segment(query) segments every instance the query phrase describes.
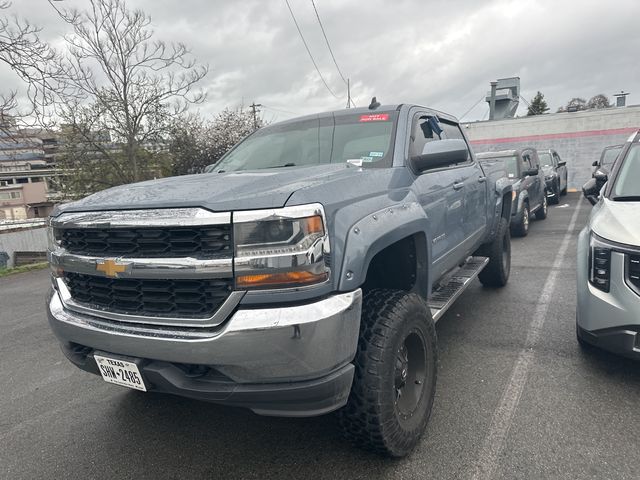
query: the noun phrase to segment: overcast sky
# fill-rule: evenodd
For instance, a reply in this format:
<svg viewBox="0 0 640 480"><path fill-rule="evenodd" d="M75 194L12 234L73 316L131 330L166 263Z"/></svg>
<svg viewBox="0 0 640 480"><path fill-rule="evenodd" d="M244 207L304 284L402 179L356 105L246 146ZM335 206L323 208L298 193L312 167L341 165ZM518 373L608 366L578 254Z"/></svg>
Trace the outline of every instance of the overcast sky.
<svg viewBox="0 0 640 480"><path fill-rule="evenodd" d="M628 103L640 103L640 70L638 59L640 48L640 0L615 0L606 2L591 0L314 0L340 68L351 80L352 94L358 106L366 106L374 94L382 103L420 103L460 117L485 95L491 80L512 76L521 77L522 96L529 101L539 89L543 92L552 111L576 95L587 99L600 92L609 96L623 89L630 92ZM208 92L207 102L200 107L206 115L253 101L264 104L266 119L280 120L300 114L343 108L346 103L346 88L331 59L310 0L289 0L292 8L323 76L339 98L334 98L323 85L308 56L284 0L128 0L129 8L140 8L151 16L157 39L185 42L199 62L210 64L210 72L202 85ZM58 45L66 28L45 0L13 0L11 11L42 27L44 36ZM20 82L5 65L0 65L0 80L3 90L18 87ZM463 120L483 119L489 110L483 100ZM82 0L65 0L59 5L82 6ZM526 107L521 103L518 114L526 114Z"/></svg>

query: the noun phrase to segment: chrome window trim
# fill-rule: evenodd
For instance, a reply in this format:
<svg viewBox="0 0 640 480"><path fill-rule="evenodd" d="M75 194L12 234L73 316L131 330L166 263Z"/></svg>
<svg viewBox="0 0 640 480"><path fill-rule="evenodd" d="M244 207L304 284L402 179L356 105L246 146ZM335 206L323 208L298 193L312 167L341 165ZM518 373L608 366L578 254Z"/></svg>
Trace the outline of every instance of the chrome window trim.
<svg viewBox="0 0 640 480"><path fill-rule="evenodd" d="M231 224L231 212L213 212L200 208L168 208L163 209L116 210L62 213L58 216L50 218L49 225L58 228L133 228L156 227L183 227Z"/></svg>
<svg viewBox="0 0 640 480"><path fill-rule="evenodd" d="M216 311L209 317L200 319L196 318L148 316L123 314L87 307L78 303L73 300L67 286L62 278L55 278L54 285L65 308L72 311L97 317L121 322L156 325L156 326L193 327L214 327L220 325L230 315L240 302L246 292L242 291L233 291Z"/></svg>
<svg viewBox="0 0 640 480"><path fill-rule="evenodd" d="M102 277L106 277L106 273L96 270L98 264L110 259L126 267L125 271L117 274L116 278L161 279L211 279L233 277L233 257L214 259L199 259L191 257L161 258L129 258L125 256L119 257L110 256L102 257L71 254L67 252L62 248L57 248L49 253L49 261L53 269L60 268L66 271Z"/></svg>

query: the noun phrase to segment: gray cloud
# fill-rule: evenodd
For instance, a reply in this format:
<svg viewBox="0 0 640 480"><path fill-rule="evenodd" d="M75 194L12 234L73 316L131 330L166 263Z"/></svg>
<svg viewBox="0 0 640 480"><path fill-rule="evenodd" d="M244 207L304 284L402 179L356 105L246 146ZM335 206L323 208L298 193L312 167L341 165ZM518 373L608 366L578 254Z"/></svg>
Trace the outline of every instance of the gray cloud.
<svg viewBox="0 0 640 480"><path fill-rule="evenodd" d="M524 98L531 99L538 89L543 92L553 110L574 96L589 97L597 93L611 94L622 89L632 92L630 101L640 97L637 55L640 45L638 22L640 3L635 0L620 0L606 4L593 0L482 0L373 0L364 1L315 0L339 65L352 82L352 92L361 107L375 94L384 103L411 102L425 104L460 116L486 92L490 80L507 76L520 75ZM137 0L128 6L144 9L151 16L158 39L186 42L198 60L210 64L211 71L202 86L208 90L208 102L200 107L205 114L213 114L226 106L246 105L255 100L277 110L264 110L268 118L283 119L293 115L281 110L302 114L345 107L346 101L345 87L332 62L309 0L289 0L323 75L340 98L333 98L323 86L308 57L283 0L247 0L242 2L195 0L169 1ZM48 39L58 43L65 29L44 0L40 9L34 9L34 0L14 0L12 11L40 25ZM9 87L19 84L4 65L0 70L0 82ZM465 119L481 119L488 108L482 101ZM65 0L62 5L83 5L82 0Z"/></svg>

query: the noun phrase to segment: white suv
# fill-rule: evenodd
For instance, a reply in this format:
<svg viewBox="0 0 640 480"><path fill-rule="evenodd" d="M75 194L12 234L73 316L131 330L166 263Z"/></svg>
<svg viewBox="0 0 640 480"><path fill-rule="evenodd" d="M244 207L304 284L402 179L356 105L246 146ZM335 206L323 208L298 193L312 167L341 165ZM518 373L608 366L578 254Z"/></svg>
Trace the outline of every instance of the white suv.
<svg viewBox="0 0 640 480"><path fill-rule="evenodd" d="M640 132L635 132L622 149L619 158L611 172L597 171L583 188L583 193L594 206L588 224L579 236L577 270L577 339L583 346L592 345L632 358L640 359Z"/></svg>

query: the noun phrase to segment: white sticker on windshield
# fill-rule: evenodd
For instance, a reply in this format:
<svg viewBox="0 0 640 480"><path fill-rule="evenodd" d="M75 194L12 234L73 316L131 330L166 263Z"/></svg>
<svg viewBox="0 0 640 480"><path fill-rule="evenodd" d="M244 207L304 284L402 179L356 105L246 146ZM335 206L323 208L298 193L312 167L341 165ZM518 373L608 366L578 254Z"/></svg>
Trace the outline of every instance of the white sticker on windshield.
<svg viewBox="0 0 640 480"><path fill-rule="evenodd" d="M515 176L515 174L511 173L509 173L508 176L508 178L514 178Z"/></svg>
<svg viewBox="0 0 640 480"><path fill-rule="evenodd" d="M361 159L363 162L372 162L374 160L373 157L369 156L365 156L361 157Z"/></svg>
<svg viewBox="0 0 640 480"><path fill-rule="evenodd" d="M384 153L382 152L370 152L369 155L371 157L383 157L384 155Z"/></svg>

